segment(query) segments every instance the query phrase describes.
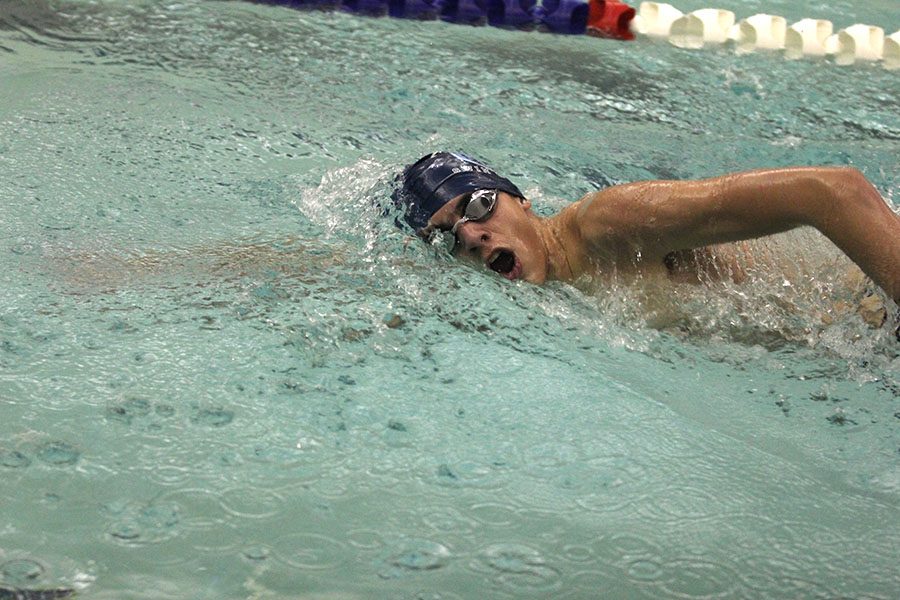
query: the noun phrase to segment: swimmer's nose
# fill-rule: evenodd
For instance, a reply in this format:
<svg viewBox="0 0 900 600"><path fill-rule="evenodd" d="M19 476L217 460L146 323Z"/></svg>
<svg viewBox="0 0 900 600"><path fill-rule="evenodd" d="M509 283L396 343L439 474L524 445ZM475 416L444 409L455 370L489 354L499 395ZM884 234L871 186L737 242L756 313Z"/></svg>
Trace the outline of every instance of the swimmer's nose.
<svg viewBox="0 0 900 600"><path fill-rule="evenodd" d="M456 234L462 249L469 255L477 254L480 250L490 239L490 234L480 228L478 222L468 221L459 226Z"/></svg>

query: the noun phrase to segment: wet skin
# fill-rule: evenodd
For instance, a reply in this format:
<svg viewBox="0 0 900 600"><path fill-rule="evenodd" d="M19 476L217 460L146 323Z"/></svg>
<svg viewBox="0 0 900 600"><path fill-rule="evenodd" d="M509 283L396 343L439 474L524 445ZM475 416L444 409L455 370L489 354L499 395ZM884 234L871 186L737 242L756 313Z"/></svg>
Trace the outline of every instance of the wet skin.
<svg viewBox="0 0 900 600"><path fill-rule="evenodd" d="M493 214L485 221L467 221L459 226L452 252L458 258L494 271L510 280L522 280L538 284L551 280L570 281L586 274L595 274L614 265L618 274L639 273L646 275L652 272L665 273L671 280L685 282L699 282L699 275L717 271L726 272L738 279L741 275L740 267L730 263L725 266L727 251L719 248L715 257L710 253L671 252L663 259L651 263L642 260L639 249L633 255L625 256L620 253L589 253L586 246L573 238L571 227L564 229L560 226L572 217L566 212L548 219L537 217L531 210L530 201L499 191L497 206ZM463 216L465 193L452 199L433 216L424 236L432 230L442 231L449 235L449 229ZM587 196L581 202L588 202L592 199Z"/></svg>
<svg viewBox="0 0 900 600"><path fill-rule="evenodd" d="M456 256L479 263L512 280L520 279L539 284L551 279L568 281L608 268L671 271L690 250L770 235L807 225L822 232L895 300L900 300L900 219L859 171L851 168L822 168L803 167L751 171L694 181L647 181L615 186L587 195L546 220L532 213L530 201L501 192L494 213L485 220L463 222L457 230ZM428 229L448 230L462 217L464 195L452 199L430 218Z"/></svg>

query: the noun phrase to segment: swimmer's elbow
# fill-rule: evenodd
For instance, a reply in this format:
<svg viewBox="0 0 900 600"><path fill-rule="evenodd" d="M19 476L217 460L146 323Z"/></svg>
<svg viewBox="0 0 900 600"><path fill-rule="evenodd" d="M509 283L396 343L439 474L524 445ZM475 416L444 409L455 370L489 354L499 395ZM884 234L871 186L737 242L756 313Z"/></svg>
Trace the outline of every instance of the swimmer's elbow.
<svg viewBox="0 0 900 600"><path fill-rule="evenodd" d="M829 167L821 171L820 179L825 188L825 193L818 196L823 204L820 223L826 228L836 220L840 220L850 211L876 211L883 208L884 202L879 193L860 170L853 167Z"/></svg>
<svg viewBox="0 0 900 600"><path fill-rule="evenodd" d="M856 168L852 167L830 167L823 170L822 178L829 188L833 196L839 199L845 198L866 197L875 189L862 172Z"/></svg>

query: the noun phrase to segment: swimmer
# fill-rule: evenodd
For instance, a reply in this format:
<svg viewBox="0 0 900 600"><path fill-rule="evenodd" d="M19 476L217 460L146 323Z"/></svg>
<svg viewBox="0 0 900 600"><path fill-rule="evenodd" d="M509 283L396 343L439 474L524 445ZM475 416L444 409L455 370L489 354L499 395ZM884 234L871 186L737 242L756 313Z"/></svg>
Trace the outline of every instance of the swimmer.
<svg viewBox="0 0 900 600"><path fill-rule="evenodd" d="M848 167L807 167L755 170L699 180L634 182L591 192L547 219L533 213L531 203L516 185L477 160L458 153L438 152L427 155L402 171L393 198L406 223L428 241L440 232L452 242L453 255L478 263L508 279L540 284L546 281L571 281L607 270L642 273L661 272L673 279L698 271L717 259L705 250L712 246L767 236L808 225L823 233L894 300L900 303L900 219L859 171ZM740 268L731 271L739 279Z"/></svg>

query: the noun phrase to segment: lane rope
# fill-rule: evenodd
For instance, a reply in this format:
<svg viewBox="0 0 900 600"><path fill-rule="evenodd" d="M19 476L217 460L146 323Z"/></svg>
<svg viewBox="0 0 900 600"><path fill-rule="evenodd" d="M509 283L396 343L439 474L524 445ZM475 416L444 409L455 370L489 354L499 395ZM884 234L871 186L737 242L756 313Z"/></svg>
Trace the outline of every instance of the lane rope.
<svg viewBox="0 0 900 600"><path fill-rule="evenodd" d="M832 23L828 20L807 18L789 25L784 17L760 13L738 20L732 11L713 8L700 9L686 14L669 4L646 1L641 3L638 10L619 0L453 0L250 0L256 3L287 6L292 8L338 10L364 15L420 20L440 20L461 24L480 25L572 35L584 35L628 41L643 38L665 40L679 48L692 49L725 45L742 54L757 51L781 52L786 59L826 58L838 65L879 62L885 69L900 70L900 30L887 36L883 28L860 23L835 31Z"/></svg>

